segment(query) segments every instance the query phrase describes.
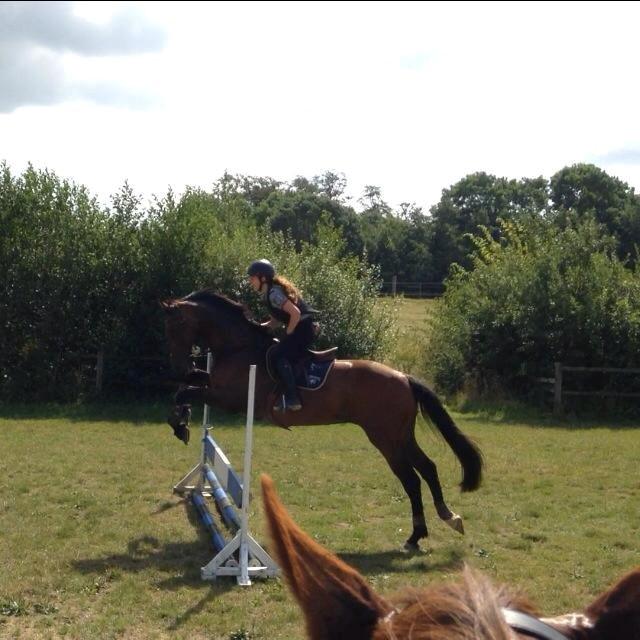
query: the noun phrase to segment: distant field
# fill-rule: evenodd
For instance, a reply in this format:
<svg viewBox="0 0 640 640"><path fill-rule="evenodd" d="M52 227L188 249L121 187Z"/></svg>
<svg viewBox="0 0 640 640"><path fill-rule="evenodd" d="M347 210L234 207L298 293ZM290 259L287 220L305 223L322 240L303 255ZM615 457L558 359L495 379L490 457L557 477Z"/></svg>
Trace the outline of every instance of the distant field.
<svg viewBox="0 0 640 640"><path fill-rule="evenodd" d="M394 300L397 306L397 320L399 328L398 344L388 358L387 363L405 372L427 379L427 366L425 348L429 338L429 319L435 307L440 302L436 299L419 299L398 297Z"/></svg>
<svg viewBox="0 0 640 640"><path fill-rule="evenodd" d="M164 421L164 406L115 404L98 407L0 407L0 511L2 555L0 578L0 638L243 640L303 639L303 620L281 580L262 581L243 591L230 579L212 585L199 581L199 568L213 556L206 539L188 519L193 515L170 489L198 460L198 428L188 448L177 441ZM387 594L407 584L418 586L451 578L466 562L499 580L522 586L548 614L579 608L620 574L640 562L638 520L640 439L636 429L599 424L585 425L497 416L453 413L461 428L480 444L486 460L485 482L477 493L458 493L459 469L447 446L429 431L419 428L419 439L438 466L447 502L464 517L467 534L461 538L437 520L428 496L424 499L431 535L422 555L405 555L399 550L410 528L409 504L400 486L359 428L349 425L295 428L290 432L260 424L255 429L254 483L261 472L271 473L291 514L317 539L359 569L376 588ZM242 419L216 416L216 436L240 471L242 456ZM269 548L256 482L251 517L252 533Z"/></svg>

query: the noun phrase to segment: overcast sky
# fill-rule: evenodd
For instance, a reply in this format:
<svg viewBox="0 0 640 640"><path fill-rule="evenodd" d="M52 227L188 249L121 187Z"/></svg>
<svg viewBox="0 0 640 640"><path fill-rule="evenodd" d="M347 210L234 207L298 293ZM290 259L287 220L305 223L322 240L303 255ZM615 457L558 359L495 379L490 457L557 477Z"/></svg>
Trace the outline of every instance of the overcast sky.
<svg viewBox="0 0 640 640"><path fill-rule="evenodd" d="M298 175L311 178L328 170L345 174L354 204L366 185L377 185L391 206L410 201L427 210L440 199L441 191L471 172L483 171L511 178L546 176L576 162L592 162L640 190L640 2L542 3L252 2L0 2L0 158L19 173L30 163L86 186L104 202L127 180L142 195L163 194L170 185L179 194L187 184L207 188L226 171L290 181Z"/></svg>

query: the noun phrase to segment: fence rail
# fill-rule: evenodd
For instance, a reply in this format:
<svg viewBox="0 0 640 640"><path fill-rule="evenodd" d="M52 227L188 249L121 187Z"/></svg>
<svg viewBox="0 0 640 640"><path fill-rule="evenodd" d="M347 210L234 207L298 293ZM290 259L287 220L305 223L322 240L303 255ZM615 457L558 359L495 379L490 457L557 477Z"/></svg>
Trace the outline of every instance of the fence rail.
<svg viewBox="0 0 640 640"><path fill-rule="evenodd" d="M443 282L418 282L400 281L394 279L382 283L381 295L403 295L407 297L434 298L443 295L445 287Z"/></svg>
<svg viewBox="0 0 640 640"><path fill-rule="evenodd" d="M563 397L568 396L576 397L580 396L603 397L634 398L640 398L640 393L634 392L624 392L606 389L602 389L593 391L573 390L563 388L563 372L602 373L633 374L640 375L640 368L596 367L572 366L564 365L557 361L554 365L554 378L536 378L536 381L545 384L549 384L554 387L548 391L553 392L554 398L554 415L562 415L564 410L563 403Z"/></svg>

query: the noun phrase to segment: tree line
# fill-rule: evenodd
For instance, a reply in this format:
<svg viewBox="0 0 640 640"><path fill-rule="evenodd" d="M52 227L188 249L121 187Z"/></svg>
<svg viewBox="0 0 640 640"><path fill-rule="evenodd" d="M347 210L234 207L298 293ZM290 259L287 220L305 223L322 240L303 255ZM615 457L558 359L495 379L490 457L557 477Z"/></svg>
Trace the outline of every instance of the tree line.
<svg viewBox="0 0 640 640"><path fill-rule="evenodd" d="M529 255L537 252L538 281L544 282L544 272L564 282L567 308L580 307L579 294L567 288L567 273L597 274L595 281L606 287L607 270L596 260L569 267L559 254L582 247L578 255L601 254L625 290L633 291L640 231L640 201L631 187L595 166L582 164L566 167L550 178L512 180L483 173L472 173L442 192L441 200L427 212L407 202L395 210L385 202L380 188L368 185L355 208L346 197L346 177L330 172L308 179L300 176L285 184L271 178L224 174L209 190L189 188L179 197L170 191L145 203L126 182L105 207L83 186L31 167L15 176L6 164L0 166L0 327L0 397L70 400L80 395L87 367L85 357L104 348L108 354L106 379L114 392L144 393L157 387L159 365L148 358L167 356L158 300L209 286L247 304L256 314L260 312L255 298L245 285L245 266L256 257L270 257L282 271L300 284L307 298L322 311L324 332L319 345L338 344L342 357L382 357L393 339L394 325L390 311L374 303L382 280L447 281L447 293L439 314L442 335L436 340L457 348L424 356L434 362L433 378L448 392L464 386L469 374L490 371L512 389L523 387L522 364L516 356L497 359L495 317L501 316L488 274L499 265L513 276L512 285L526 291L529 274L518 280L515 274ZM542 312L533 320L519 305L549 308L552 289L540 286L538 299L513 301L512 320L501 325L500 331L531 346L525 357L532 358L547 329ZM586 318L573 328L562 323L572 316L567 313L554 325L552 334L594 331ZM613 302L598 316L594 310L602 301L579 313L601 326L611 320ZM616 332L607 334L609 343L635 330L632 322L623 330L618 309ZM573 357L586 361L600 356L572 345ZM482 291L487 307L471 320L481 306L471 293ZM567 341L556 340L550 357L559 357ZM538 360L527 375L543 371L549 362ZM545 256L558 256L553 268L543 264ZM634 294L629 293L628 308L636 314ZM518 323L536 324L536 331L523 329Z"/></svg>

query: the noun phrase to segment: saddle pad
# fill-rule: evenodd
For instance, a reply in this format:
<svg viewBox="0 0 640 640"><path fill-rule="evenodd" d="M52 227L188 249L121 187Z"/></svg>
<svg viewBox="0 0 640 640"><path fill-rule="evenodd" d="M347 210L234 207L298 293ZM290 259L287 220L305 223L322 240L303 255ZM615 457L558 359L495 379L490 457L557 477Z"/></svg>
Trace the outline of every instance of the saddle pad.
<svg viewBox="0 0 640 640"><path fill-rule="evenodd" d="M306 358L299 362L293 363L294 375L296 382L298 388L311 391L320 389L324 384L336 360L318 362L310 358ZM267 370L270 377L275 381L279 381L278 376L274 374L274 369L271 363L271 351L275 345L267 350L266 359Z"/></svg>

